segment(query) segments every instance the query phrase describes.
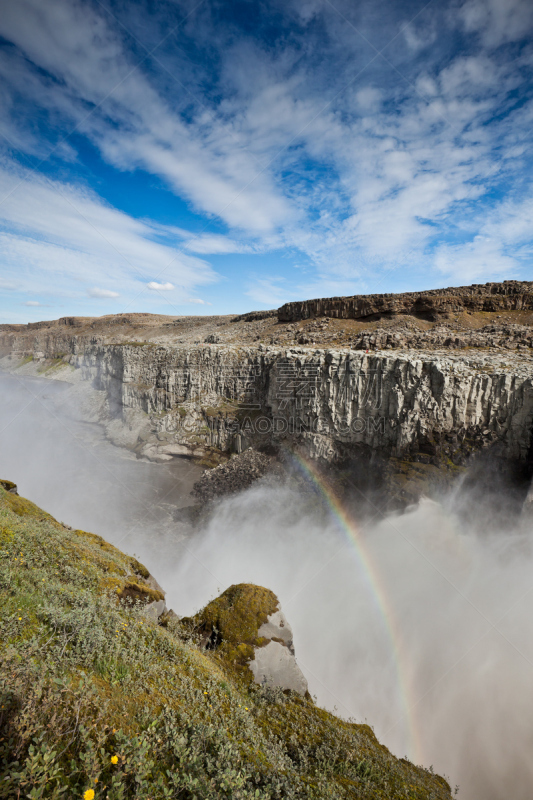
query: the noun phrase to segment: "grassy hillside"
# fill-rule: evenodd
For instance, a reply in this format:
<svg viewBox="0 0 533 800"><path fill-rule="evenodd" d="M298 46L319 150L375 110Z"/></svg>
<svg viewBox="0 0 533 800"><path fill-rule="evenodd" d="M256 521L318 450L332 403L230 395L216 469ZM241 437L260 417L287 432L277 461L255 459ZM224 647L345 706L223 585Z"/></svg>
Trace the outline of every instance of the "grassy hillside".
<svg viewBox="0 0 533 800"><path fill-rule="evenodd" d="M376 739L369 726L346 723L316 706L311 700L276 690L259 689L221 653L201 650L187 629L175 619L166 619L166 628L149 619L143 604L158 597L144 582L148 573L142 565L93 534L67 529L35 505L0 487L0 796L5 799L42 798L133 800L237 798L450 798L449 787L443 779L404 760L395 759Z"/></svg>

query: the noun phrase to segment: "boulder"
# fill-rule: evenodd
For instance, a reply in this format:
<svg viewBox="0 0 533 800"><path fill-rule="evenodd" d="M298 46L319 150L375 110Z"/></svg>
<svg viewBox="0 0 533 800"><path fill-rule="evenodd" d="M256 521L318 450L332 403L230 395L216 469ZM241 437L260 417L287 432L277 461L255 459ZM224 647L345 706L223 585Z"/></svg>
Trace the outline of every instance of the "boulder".
<svg viewBox="0 0 533 800"><path fill-rule="evenodd" d="M266 687L278 687L284 690L291 690L305 696L307 692L307 682L296 661L292 631L281 609L279 601L275 594L266 588L250 584L237 584L230 587L192 618L184 618L181 625L198 635L202 648L215 651L226 664L237 671L246 679Z"/></svg>
<svg viewBox="0 0 533 800"><path fill-rule="evenodd" d="M254 677L254 682L267 687L280 687L284 689L290 689L302 695L306 694L308 690L307 682L296 662L295 655L292 630L280 608L275 612L267 617L267 621L261 625L258 631L258 636L269 640L267 645L255 649L255 658L249 665Z"/></svg>

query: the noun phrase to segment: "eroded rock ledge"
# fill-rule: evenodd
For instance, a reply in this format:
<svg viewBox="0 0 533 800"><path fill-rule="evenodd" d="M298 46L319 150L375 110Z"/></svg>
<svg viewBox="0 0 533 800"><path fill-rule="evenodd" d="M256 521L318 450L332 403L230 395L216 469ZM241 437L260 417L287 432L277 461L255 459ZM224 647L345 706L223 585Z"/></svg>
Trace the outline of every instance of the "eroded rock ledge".
<svg viewBox="0 0 533 800"><path fill-rule="evenodd" d="M267 473L272 465L272 459L264 454L249 448L240 454L236 454L227 462L205 472L201 478L194 485L192 494L198 501L205 502L225 495L242 491Z"/></svg>
<svg viewBox="0 0 533 800"><path fill-rule="evenodd" d="M278 318L280 322L289 322L316 317L326 316L345 319L357 319L383 315L407 314L435 319L440 315L448 314L464 310L494 312L502 310L520 310L533 308L533 282L505 281L501 283L476 284L469 286L394 294L359 295L348 297L323 298L287 303L278 310Z"/></svg>

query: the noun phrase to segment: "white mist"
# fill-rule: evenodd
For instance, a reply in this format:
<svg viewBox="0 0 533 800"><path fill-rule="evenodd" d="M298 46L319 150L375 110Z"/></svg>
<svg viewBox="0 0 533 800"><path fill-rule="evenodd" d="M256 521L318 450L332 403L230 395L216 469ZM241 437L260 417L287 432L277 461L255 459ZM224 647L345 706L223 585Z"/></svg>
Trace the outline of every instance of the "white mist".
<svg viewBox="0 0 533 800"><path fill-rule="evenodd" d="M533 639L531 629L533 614L533 560L530 531L485 532L467 529L440 505L427 501L406 514L381 520L358 532L355 543L327 508L322 511L308 498L288 490L257 487L221 503L201 535L187 545L189 550L175 571L168 564L161 575L171 605L181 614L191 613L233 582L253 582L267 586L277 593L294 631L297 658L319 703L357 721L369 721L380 740L394 752L445 774L464 800L530 800L533 780L531 709L533 705Z"/></svg>

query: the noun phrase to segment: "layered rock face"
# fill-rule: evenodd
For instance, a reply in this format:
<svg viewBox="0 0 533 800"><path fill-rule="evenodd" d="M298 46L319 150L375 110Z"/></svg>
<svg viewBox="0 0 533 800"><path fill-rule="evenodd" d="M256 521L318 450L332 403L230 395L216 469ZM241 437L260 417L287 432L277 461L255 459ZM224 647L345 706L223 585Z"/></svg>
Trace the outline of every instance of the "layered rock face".
<svg viewBox="0 0 533 800"><path fill-rule="evenodd" d="M503 458L525 463L530 452L533 421L533 381L529 354L460 351L452 352L395 351L391 354L361 351L227 347L218 345L194 347L111 345L87 342L73 337L67 342L71 352L61 355L61 363L70 365L107 397L110 429L118 423L125 432L124 442L146 457L163 460L178 456L203 457L208 451L239 452L250 446L262 449L271 444L298 447L303 455L332 461L362 447L396 458L443 456L461 464L470 452L488 447ZM43 359L57 357L57 342L51 341L49 351L37 353ZM14 369L19 363L18 355L3 361Z"/></svg>
<svg viewBox="0 0 533 800"><path fill-rule="evenodd" d="M287 303L278 310L278 318L280 322L291 322L314 317L329 317L347 319L358 319L384 315L408 314L434 319L441 315L458 312L463 310L493 312L504 310L521 310L533 308L533 282L506 281L502 283L491 283L410 293L362 295L347 297L325 298Z"/></svg>
<svg viewBox="0 0 533 800"><path fill-rule="evenodd" d="M351 343L352 349L381 350L412 348L418 350L481 348L515 350L525 352L531 351L533 347L533 331L531 327L517 324L511 325L500 325L490 324L478 330L455 332L445 325L436 326L433 330L427 332L413 331L405 327L392 331L382 328L378 328L374 331L361 333Z"/></svg>
<svg viewBox="0 0 533 800"><path fill-rule="evenodd" d="M522 469L524 480L533 469L533 337L533 282L509 281L416 293L333 298L287 304L276 312L255 312L237 317L167 317L145 314L98 318L70 318L22 326L0 326L0 366L11 370L82 382L96 390L93 416L104 423L110 440L152 460L163 461L182 456L202 459L205 466L213 466L251 447L271 456L285 449L324 464L359 462L362 472L370 464L378 477L389 467L405 477L406 463L450 473L468 463L470 456L481 451ZM257 455L221 466L198 485L197 499L204 501L248 485L269 468L268 459ZM413 494L401 489L406 500ZM433 314L439 323L427 322Z"/></svg>

